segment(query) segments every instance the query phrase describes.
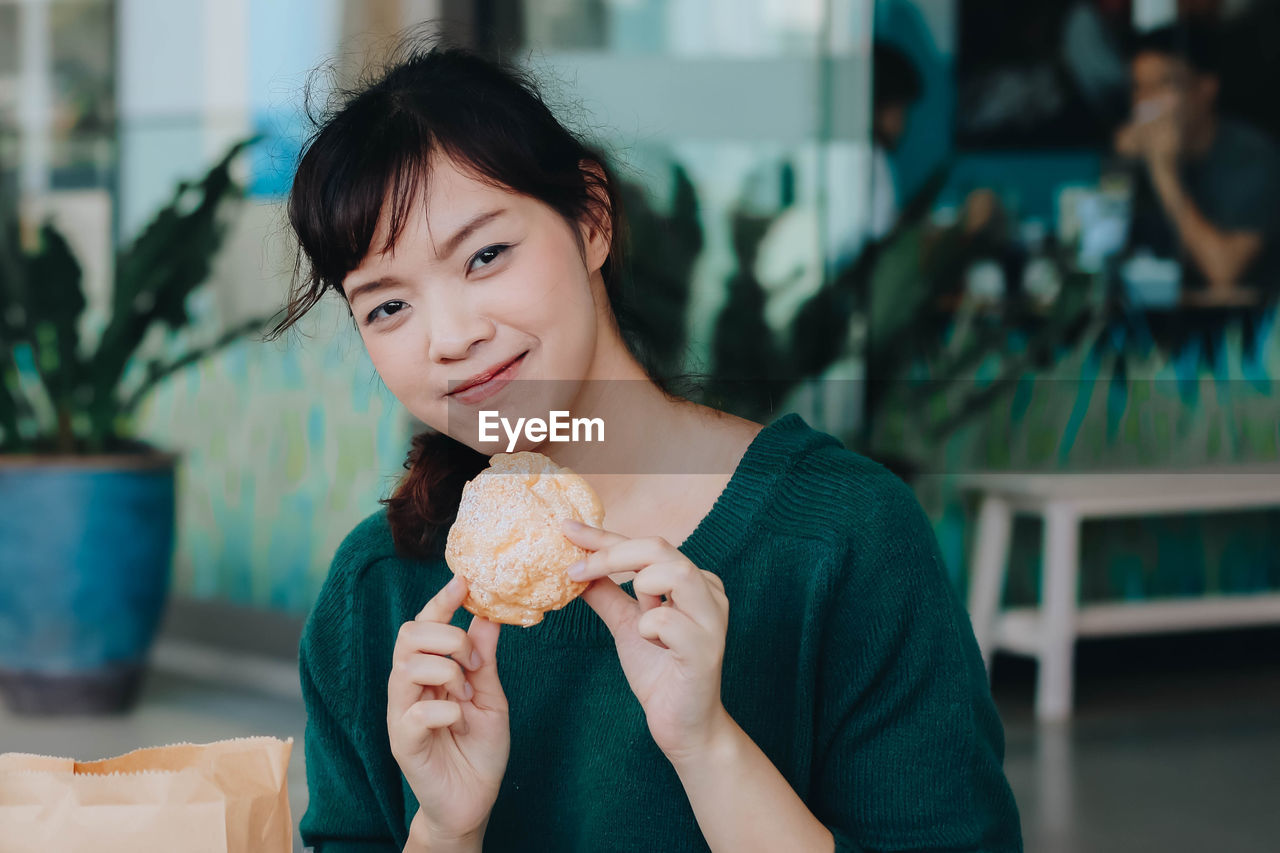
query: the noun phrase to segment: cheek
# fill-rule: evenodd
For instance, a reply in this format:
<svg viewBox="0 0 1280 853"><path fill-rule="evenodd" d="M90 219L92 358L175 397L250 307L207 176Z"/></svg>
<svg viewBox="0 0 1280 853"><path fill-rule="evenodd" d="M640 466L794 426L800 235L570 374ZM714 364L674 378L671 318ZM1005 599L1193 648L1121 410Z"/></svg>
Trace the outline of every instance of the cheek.
<svg viewBox="0 0 1280 853"><path fill-rule="evenodd" d="M410 325L388 335L366 334L364 338L367 352L378 377L388 390L411 414L434 428L443 429L447 416L447 406L433 391L439 378L434 376L428 357L425 332L414 328Z"/></svg>
<svg viewBox="0 0 1280 853"><path fill-rule="evenodd" d="M585 315L590 316L593 304L589 280L580 257L574 247L564 248L556 241L555 245L527 254L519 266L511 270L500 295L502 315L518 328L540 335L567 324L577 322Z"/></svg>
<svg viewBox="0 0 1280 853"><path fill-rule="evenodd" d="M596 345L597 309L591 282L575 246L526 258L529 264L511 272L509 295L502 302L501 313L505 323L539 340L542 355L540 372L549 379L585 375Z"/></svg>
<svg viewBox="0 0 1280 853"><path fill-rule="evenodd" d="M407 404L405 391L407 371L402 363L404 357L396 355L396 347L384 339L370 340L366 338L366 348L371 362L382 384L400 401Z"/></svg>

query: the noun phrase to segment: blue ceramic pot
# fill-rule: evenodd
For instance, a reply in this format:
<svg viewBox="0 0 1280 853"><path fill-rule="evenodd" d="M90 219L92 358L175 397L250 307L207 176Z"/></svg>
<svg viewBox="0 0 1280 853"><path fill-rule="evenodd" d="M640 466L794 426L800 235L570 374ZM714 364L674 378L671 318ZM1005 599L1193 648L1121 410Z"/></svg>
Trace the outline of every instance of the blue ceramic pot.
<svg viewBox="0 0 1280 853"><path fill-rule="evenodd" d="M128 710L136 701L148 653L162 615L170 580L175 529L175 456L168 453L92 456L0 456L0 692L9 708L18 713L102 713Z"/></svg>

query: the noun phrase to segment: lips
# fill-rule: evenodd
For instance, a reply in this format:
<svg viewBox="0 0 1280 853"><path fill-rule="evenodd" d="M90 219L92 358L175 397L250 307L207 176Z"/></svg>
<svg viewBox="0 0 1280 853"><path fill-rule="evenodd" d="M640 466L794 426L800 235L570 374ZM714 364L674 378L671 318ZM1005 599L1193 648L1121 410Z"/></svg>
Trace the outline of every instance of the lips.
<svg viewBox="0 0 1280 853"><path fill-rule="evenodd" d="M489 381L521 360L528 353L525 352L480 374L475 375L448 393L448 396L453 396L477 387Z"/></svg>

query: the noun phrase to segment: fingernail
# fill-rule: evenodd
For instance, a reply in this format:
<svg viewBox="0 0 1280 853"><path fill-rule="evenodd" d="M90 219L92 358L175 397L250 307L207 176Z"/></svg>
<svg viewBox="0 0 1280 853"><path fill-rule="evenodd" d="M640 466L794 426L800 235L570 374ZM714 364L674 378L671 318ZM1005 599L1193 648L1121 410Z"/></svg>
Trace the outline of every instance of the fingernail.
<svg viewBox="0 0 1280 853"><path fill-rule="evenodd" d="M471 684L468 682L464 684L463 693L465 700L470 700L474 695L474 689Z"/></svg>
<svg viewBox="0 0 1280 853"><path fill-rule="evenodd" d="M575 531L583 529L586 525L574 519L565 519L562 523L562 528L566 530Z"/></svg>
<svg viewBox="0 0 1280 853"><path fill-rule="evenodd" d="M578 560L566 569L568 577L575 579L579 579L585 574L586 566L586 560Z"/></svg>
<svg viewBox="0 0 1280 853"><path fill-rule="evenodd" d="M478 650L473 650L472 654L470 657L470 665L473 670L480 668L482 664L482 660Z"/></svg>

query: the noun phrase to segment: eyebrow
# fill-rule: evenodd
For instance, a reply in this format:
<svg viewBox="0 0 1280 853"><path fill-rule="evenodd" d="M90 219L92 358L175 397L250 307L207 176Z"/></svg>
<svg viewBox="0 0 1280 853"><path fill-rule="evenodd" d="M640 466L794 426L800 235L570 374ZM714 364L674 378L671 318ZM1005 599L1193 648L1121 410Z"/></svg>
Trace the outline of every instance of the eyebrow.
<svg viewBox="0 0 1280 853"><path fill-rule="evenodd" d="M440 259L446 259L452 256L462 242L472 235L477 230L494 219L506 212L506 209L499 208L478 215L465 224L451 237L444 243L443 251L437 254Z"/></svg>
<svg viewBox="0 0 1280 853"><path fill-rule="evenodd" d="M479 214L463 225L443 244L443 251L436 255L441 259L447 259L456 252L461 243L474 234L477 230L508 211L500 208ZM360 295L379 290L402 283L397 277L389 276L358 285L347 294L347 302L352 305Z"/></svg>
<svg viewBox="0 0 1280 853"><path fill-rule="evenodd" d="M359 296L367 292L373 292L393 286L401 283L398 278L391 276L358 285L347 294L347 301L349 305L353 305Z"/></svg>

